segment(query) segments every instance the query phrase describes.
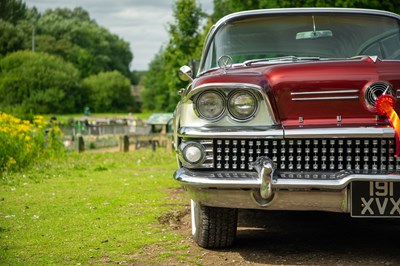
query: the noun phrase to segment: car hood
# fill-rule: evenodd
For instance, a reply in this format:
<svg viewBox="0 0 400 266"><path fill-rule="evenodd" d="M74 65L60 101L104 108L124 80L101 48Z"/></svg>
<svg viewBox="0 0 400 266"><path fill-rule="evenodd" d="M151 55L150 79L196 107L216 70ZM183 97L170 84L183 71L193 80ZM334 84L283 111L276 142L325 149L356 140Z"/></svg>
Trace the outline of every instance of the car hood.
<svg viewBox="0 0 400 266"><path fill-rule="evenodd" d="M400 60L388 60L382 61L372 57L364 57L359 59L302 62L274 64L249 67L232 68L228 71L217 71L206 76L207 82L233 82L254 83L261 86L265 91L275 113L277 120L284 126L291 126L353 124L368 124L387 123L385 117L378 117L372 105L367 103L366 97L373 100L382 93L382 88L386 89L390 85L394 97L398 98L400 87ZM204 82L202 77L196 86ZM398 102L395 110L400 111ZM376 86L380 87L376 90L370 88Z"/></svg>

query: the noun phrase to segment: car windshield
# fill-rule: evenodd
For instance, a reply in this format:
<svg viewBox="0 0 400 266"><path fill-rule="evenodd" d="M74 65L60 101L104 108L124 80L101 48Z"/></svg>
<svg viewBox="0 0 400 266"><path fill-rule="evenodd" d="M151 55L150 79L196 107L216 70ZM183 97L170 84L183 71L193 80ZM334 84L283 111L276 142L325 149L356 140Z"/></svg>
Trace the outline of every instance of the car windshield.
<svg viewBox="0 0 400 266"><path fill-rule="evenodd" d="M347 14L330 13L267 15L231 21L220 27L216 30L215 34L211 34L200 68L200 73L218 66L217 60L222 56L230 56L233 64L244 63L248 66L254 63L269 63L285 58L285 62L289 61L288 58L308 60L306 58L319 59L340 59L363 55L377 56L382 59L400 59L400 30L399 21L395 18L379 15L351 13Z"/></svg>

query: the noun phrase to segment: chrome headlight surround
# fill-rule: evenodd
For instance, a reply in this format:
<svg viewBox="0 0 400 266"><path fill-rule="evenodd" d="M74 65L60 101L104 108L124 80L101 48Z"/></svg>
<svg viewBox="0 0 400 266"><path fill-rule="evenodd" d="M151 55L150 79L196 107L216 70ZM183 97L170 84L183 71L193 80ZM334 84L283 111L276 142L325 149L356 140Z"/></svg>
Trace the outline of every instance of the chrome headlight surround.
<svg viewBox="0 0 400 266"><path fill-rule="evenodd" d="M182 101L182 107L187 111L182 112L181 120L183 126L191 127L196 126L207 126L211 125L224 126L230 126L235 125L233 122L257 124L258 125L274 125L278 123L273 111L271 104L268 97L263 88L259 85L248 83L232 83L210 82L212 83L207 83L197 86L192 87L184 97ZM239 120L233 117L228 111L227 102L232 92L237 91L243 91L241 90L250 92L257 100L257 107L252 117L247 120ZM207 119L199 114L196 105L198 96L207 91L215 91L224 97L225 105L225 109L220 116L212 120ZM261 110L265 116L261 117L258 114Z"/></svg>
<svg viewBox="0 0 400 266"><path fill-rule="evenodd" d="M202 164L205 160L205 147L200 143L191 141L186 143L182 142L179 148L178 154L182 163L187 164L191 166L194 166Z"/></svg>
<svg viewBox="0 0 400 266"><path fill-rule="evenodd" d="M227 107L230 115L232 119L239 122L243 122L248 121L253 118L258 110L258 100L256 96L251 91L243 90L236 90L229 94L227 103Z"/></svg>
<svg viewBox="0 0 400 266"><path fill-rule="evenodd" d="M226 97L220 91L216 90L206 90L201 93L195 98L194 102L194 106L196 114L200 117L206 120L211 121L216 121L220 119L224 114L226 110ZM211 97L215 97L213 102ZM217 110L213 110L213 108L217 108Z"/></svg>

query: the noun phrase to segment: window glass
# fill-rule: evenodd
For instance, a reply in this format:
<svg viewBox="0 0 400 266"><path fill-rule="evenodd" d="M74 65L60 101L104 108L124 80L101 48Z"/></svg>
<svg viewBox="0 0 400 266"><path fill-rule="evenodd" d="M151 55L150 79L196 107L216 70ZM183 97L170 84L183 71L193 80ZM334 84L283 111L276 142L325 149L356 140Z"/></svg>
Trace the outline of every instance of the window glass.
<svg viewBox="0 0 400 266"><path fill-rule="evenodd" d="M216 67L218 58L224 55L228 55L233 59L233 63L241 63L247 60L288 56L334 58L348 58L359 55L376 55L383 59L400 57L400 29L398 20L389 17L365 14L328 14L319 13L313 14L267 15L255 18L246 18L228 23L218 29L214 35L210 45L204 56L200 72Z"/></svg>

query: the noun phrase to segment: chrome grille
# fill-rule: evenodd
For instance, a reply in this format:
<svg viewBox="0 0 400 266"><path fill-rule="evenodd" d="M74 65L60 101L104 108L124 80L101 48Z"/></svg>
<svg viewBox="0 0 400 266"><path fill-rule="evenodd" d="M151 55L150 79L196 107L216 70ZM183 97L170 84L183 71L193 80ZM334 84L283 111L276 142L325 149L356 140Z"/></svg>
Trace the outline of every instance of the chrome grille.
<svg viewBox="0 0 400 266"><path fill-rule="evenodd" d="M213 141L214 149L214 168L218 170L253 170L249 164L261 156L267 156L273 160L278 170L287 172L304 171L330 171L353 170L360 171L364 170L381 171L400 170L400 159L395 159L395 143L394 139L382 139L364 138L360 139L353 138L349 139L284 139L280 140L276 139L265 140L243 139L218 139Z"/></svg>

